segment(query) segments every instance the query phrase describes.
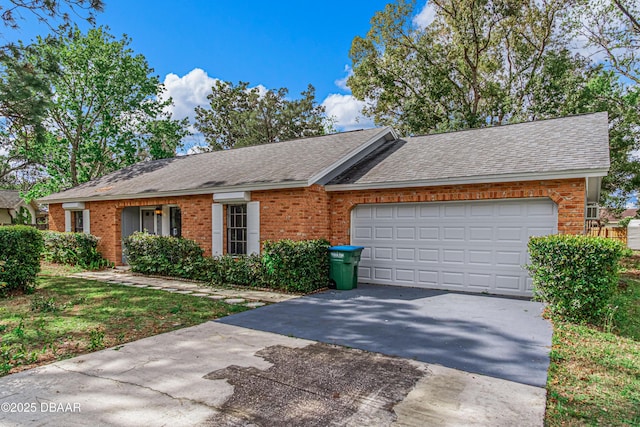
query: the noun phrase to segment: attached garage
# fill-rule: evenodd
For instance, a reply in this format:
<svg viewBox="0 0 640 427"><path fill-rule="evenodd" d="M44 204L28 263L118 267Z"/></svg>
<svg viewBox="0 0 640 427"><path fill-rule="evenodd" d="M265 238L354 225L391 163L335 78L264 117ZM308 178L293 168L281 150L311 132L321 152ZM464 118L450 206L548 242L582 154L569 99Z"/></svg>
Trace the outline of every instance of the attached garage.
<svg viewBox="0 0 640 427"><path fill-rule="evenodd" d="M365 246L360 264L359 278L362 283L383 284L520 296L531 296L531 281L523 266L528 262L527 245L528 237L557 233L558 215L557 205L548 198L487 201L363 204L355 207L352 212L351 244Z"/></svg>

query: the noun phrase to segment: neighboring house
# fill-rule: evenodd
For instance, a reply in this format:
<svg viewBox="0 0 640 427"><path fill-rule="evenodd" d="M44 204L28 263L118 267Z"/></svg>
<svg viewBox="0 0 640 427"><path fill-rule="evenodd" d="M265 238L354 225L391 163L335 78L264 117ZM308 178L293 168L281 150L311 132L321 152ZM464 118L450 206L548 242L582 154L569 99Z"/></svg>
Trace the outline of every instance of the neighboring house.
<svg viewBox="0 0 640 427"><path fill-rule="evenodd" d="M618 215L613 214L613 213L606 209L602 209L600 212L600 222L606 227L610 228L614 228L619 227L619 221L623 219L628 217L635 218L637 217L638 209L636 208L628 208L623 211Z"/></svg>
<svg viewBox="0 0 640 427"><path fill-rule="evenodd" d="M49 229L90 232L101 238L100 248L106 257L117 264L123 263L122 238L142 229L156 234L181 236L197 241L208 255L258 253L264 240L328 238L332 244L352 244L365 246L359 270L360 282L515 295L531 295L530 280L522 266L527 262L527 241L530 236L557 233L584 233L586 203L597 203L601 179L609 169L608 123L606 112L519 124L415 137L400 138L392 128L378 128L140 163L68 190L39 200L49 204Z"/></svg>
<svg viewBox="0 0 640 427"><path fill-rule="evenodd" d="M27 204L20 196L18 190L0 190L0 225L5 225L12 224L14 220L19 213L21 208L26 209L30 215L30 224L36 224L36 217L38 210L37 204L33 203Z"/></svg>

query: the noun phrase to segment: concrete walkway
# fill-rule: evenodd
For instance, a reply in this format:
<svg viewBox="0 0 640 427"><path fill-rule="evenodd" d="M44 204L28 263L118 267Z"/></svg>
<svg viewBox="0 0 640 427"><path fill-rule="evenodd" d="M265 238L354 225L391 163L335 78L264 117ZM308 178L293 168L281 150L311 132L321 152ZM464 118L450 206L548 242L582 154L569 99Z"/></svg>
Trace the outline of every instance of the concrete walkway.
<svg viewBox="0 0 640 427"><path fill-rule="evenodd" d="M217 288L208 286L203 283L159 277L152 277L135 274L125 270L104 270L100 271L91 271L76 273L70 277L101 281L112 284L162 290L171 292L224 300L234 300L226 302L239 304L241 299L247 301L247 306L256 307L261 305L265 302L270 303L277 303L300 297L298 295L281 293L273 291L235 288Z"/></svg>

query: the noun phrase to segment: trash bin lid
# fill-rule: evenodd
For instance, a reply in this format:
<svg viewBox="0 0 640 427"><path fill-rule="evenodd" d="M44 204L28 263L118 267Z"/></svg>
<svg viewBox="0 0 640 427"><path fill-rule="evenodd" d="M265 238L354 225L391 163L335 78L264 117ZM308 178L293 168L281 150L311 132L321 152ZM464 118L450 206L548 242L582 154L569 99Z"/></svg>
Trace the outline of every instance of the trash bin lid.
<svg viewBox="0 0 640 427"><path fill-rule="evenodd" d="M362 250L365 248L362 246L342 245L339 246L335 246L329 247L330 252L331 251L353 251Z"/></svg>

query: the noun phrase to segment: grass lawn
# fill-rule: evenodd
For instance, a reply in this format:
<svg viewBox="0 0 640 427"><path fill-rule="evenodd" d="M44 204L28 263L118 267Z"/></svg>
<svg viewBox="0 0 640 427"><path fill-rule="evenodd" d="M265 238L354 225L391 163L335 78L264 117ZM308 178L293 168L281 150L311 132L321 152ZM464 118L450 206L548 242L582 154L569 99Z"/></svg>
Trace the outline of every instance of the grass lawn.
<svg viewBox="0 0 640 427"><path fill-rule="evenodd" d="M65 277L72 269L51 265L43 267L35 293L28 295L19 295L0 300L0 376L108 347L114 346L161 333L197 324L248 309L240 305L232 305L206 298L171 293L164 291L136 288Z"/></svg>
<svg viewBox="0 0 640 427"><path fill-rule="evenodd" d="M619 290L614 302L617 309L604 329L554 320L554 333L547 389L547 408L545 424L549 426L640 426L640 254L624 261L627 271L622 274Z"/></svg>

